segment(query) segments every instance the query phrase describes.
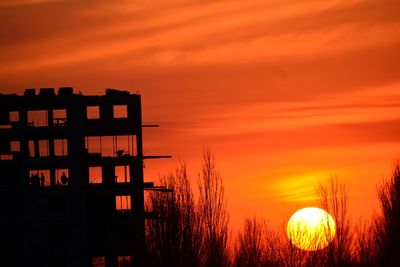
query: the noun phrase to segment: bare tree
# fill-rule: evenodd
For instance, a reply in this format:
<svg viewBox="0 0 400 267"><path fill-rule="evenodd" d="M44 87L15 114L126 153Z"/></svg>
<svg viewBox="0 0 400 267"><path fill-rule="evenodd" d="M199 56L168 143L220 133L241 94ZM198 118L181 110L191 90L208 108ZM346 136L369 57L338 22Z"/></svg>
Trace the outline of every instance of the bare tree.
<svg viewBox="0 0 400 267"><path fill-rule="evenodd" d="M187 174L186 165L182 164L174 174L170 174L161 179L161 185L173 190L174 193L156 192L151 195L148 200L149 209L154 211L158 218L148 221L147 226L147 241L150 260L154 266L194 266L192 267L200 266L201 231L200 219L195 209L195 205L194 198Z"/></svg>
<svg viewBox="0 0 400 267"><path fill-rule="evenodd" d="M301 240L304 236L304 228L303 228L298 224L297 224L288 231L288 237L283 240L285 240L282 244L282 250L284 254L283 258L284 266L293 267L300 267L304 266L304 263L306 259L307 253L308 252L299 248L298 248L292 240Z"/></svg>
<svg viewBox="0 0 400 267"><path fill-rule="evenodd" d="M378 194L380 202L382 214L377 219L375 224L376 226L376 241L378 253L378 262L380 266L400 266L399 248L400 246L400 167L399 162L396 162L393 171L391 179L388 181L383 183L378 189Z"/></svg>
<svg viewBox="0 0 400 267"><path fill-rule="evenodd" d="M376 266L376 241L375 243L376 235L375 226L373 222L364 221L360 219L356 225L354 229L354 252L358 266L371 267Z"/></svg>
<svg viewBox="0 0 400 267"><path fill-rule="evenodd" d="M202 248L203 254L203 266L212 267L222 267L229 266L228 233L228 224L229 218L226 209L226 202L224 196L224 188L221 176L216 169L214 158L209 151L205 151L203 155L203 161L202 172L199 178L199 200L198 205L202 226L203 244Z"/></svg>
<svg viewBox="0 0 400 267"><path fill-rule="evenodd" d="M283 266L282 255L282 243L277 233L271 229L267 223L263 220L258 220L254 217L245 219L243 229L238 234L235 246L234 261L234 266L239 267L268 267Z"/></svg>
<svg viewBox="0 0 400 267"><path fill-rule="evenodd" d="M244 224L242 232L239 232L235 247L235 257L234 261L236 267L261 267L266 260L266 243L264 239L265 237L265 223L257 221L255 217L251 219L246 218Z"/></svg>
<svg viewBox="0 0 400 267"><path fill-rule="evenodd" d="M331 178L326 185L320 185L317 189L317 194L319 197L321 207L330 213L334 217L336 225L336 236L325 251L326 252L325 261L326 259L325 266L351 266L353 261L352 244L353 246L353 233L352 235L350 220L348 212L348 189L345 184L339 183L338 179ZM330 229L328 229L329 234Z"/></svg>
<svg viewBox="0 0 400 267"><path fill-rule="evenodd" d="M284 254L282 250L283 248L283 244L282 237L278 232L273 230L269 225L264 222L263 221L263 225L265 226L264 232L265 250L265 258L264 265L262 266L269 267L275 267L284 266Z"/></svg>

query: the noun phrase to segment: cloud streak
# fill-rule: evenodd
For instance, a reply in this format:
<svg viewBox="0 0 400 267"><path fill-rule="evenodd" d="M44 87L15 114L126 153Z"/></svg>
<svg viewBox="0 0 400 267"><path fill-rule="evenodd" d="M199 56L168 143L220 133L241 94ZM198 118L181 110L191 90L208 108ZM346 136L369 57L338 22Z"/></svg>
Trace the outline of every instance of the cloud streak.
<svg viewBox="0 0 400 267"><path fill-rule="evenodd" d="M11 63L4 56L4 63L9 69L40 68L51 66L75 64L100 58L105 59L124 54L129 54L134 57L147 52L146 61L137 64L171 65L182 64L186 65L223 63L231 60L238 61L246 61L286 55L297 55L357 48L383 42L388 42L399 30L399 18L395 16L396 2L384 1L380 5L370 1L356 2L350 5L339 1L334 5L323 2L307 1L303 3L288 1L286 9L280 3L268 4L258 1L251 3L238 1L231 4L226 2L204 5L173 5L162 12L154 5L144 5L138 10L124 1L112 5L102 2L95 4L89 0L88 4L74 4L61 2L52 8L27 10L22 13L28 17L22 17L20 23L13 23L19 28L11 30L10 23L4 23L1 32L9 36L6 40L12 40L13 32L19 36L12 44L17 54L21 55L21 61L27 57L32 58L30 62ZM42 32L48 37L36 41L29 34L32 30L40 37ZM29 42L27 50L27 44L19 33L23 31L28 33ZM133 9L132 13L122 14L116 11L106 13L106 10L128 10ZM54 14L54 9L63 9L66 14L59 17ZM11 16L3 13L5 21L11 20ZM86 10L95 6L89 15ZM37 19L38 13L46 19ZM15 53L11 59L15 62ZM364 31L357 31L361 26ZM363 42L353 42L358 39ZM10 47L6 45L2 50Z"/></svg>

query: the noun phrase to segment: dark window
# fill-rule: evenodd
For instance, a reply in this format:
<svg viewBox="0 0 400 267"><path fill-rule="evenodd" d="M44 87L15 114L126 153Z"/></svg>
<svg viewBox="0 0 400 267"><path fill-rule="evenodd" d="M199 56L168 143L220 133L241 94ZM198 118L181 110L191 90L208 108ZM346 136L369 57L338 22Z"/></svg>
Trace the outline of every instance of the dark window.
<svg viewBox="0 0 400 267"><path fill-rule="evenodd" d="M0 160L13 160L13 155L11 154L0 154Z"/></svg>
<svg viewBox="0 0 400 267"><path fill-rule="evenodd" d="M131 256L118 256L118 267L133 267L133 257Z"/></svg>
<svg viewBox="0 0 400 267"><path fill-rule="evenodd" d="M105 261L105 257L103 256L96 256L91 258L91 266L94 267L104 267L106 266Z"/></svg>
<svg viewBox="0 0 400 267"><path fill-rule="evenodd" d="M17 111L10 111L9 114L9 121L12 122L19 122L19 112Z"/></svg>
<svg viewBox="0 0 400 267"><path fill-rule="evenodd" d="M19 152L20 150L20 141L11 141L10 144L11 152Z"/></svg>

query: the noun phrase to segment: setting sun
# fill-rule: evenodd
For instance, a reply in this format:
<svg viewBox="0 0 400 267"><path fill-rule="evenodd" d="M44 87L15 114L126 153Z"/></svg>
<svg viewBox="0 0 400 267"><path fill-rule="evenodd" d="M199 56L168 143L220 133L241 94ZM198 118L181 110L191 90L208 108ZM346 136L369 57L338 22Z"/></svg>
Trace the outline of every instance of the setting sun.
<svg viewBox="0 0 400 267"><path fill-rule="evenodd" d="M332 241L336 233L336 228L334 219L329 213L322 209L314 207L307 207L299 210L292 215L287 224L287 233L290 240L295 246L303 250L314 251L324 248Z"/></svg>

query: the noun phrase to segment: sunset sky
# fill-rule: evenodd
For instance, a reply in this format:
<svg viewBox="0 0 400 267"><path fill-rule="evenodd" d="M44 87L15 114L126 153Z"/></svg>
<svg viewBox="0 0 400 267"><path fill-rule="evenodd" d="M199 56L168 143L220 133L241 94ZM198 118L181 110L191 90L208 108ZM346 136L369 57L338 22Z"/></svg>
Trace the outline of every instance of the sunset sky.
<svg viewBox="0 0 400 267"><path fill-rule="evenodd" d="M168 154L174 158L146 162L146 180L151 181L173 169L182 161L187 163L194 185L200 170L203 150L208 147L215 156L217 165L224 180L232 227L240 226L245 216L265 218L278 226L293 210L315 203L314 188L329 177L337 177L350 187L350 206L353 219L370 217L377 208L376 185L389 176L395 159L400 159L400 0L272 0L268 1L122 0L0 0L0 93L22 93L25 88L73 86L76 92L87 94L103 94L106 88L116 88L142 94L144 123L160 123L160 128L144 130L144 152L151 155Z"/></svg>

